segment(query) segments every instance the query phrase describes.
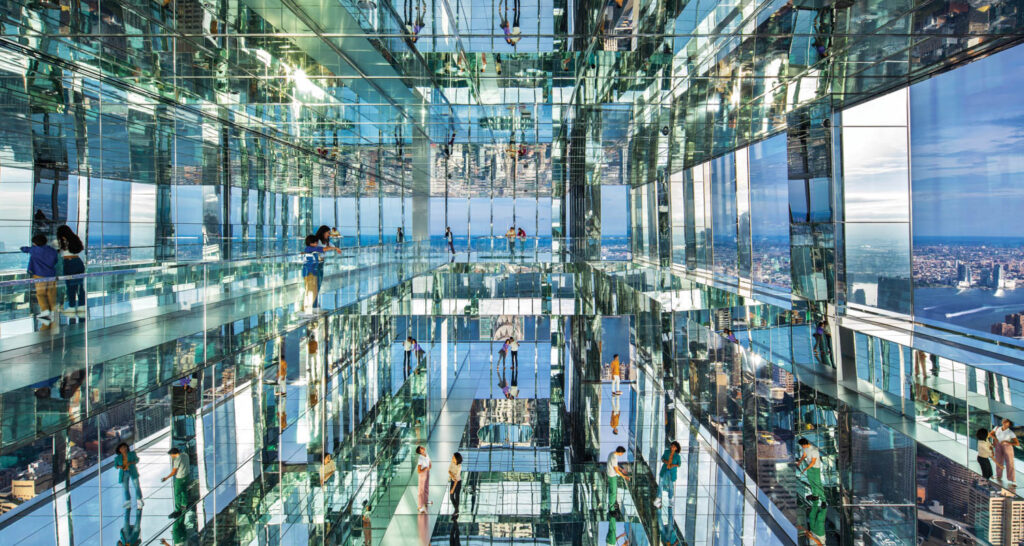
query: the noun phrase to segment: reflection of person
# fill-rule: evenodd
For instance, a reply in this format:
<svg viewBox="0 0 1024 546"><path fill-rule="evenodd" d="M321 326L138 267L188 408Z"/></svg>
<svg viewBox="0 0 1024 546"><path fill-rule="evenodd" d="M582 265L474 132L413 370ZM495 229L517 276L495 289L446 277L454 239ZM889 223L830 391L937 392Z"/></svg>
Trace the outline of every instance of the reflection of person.
<svg viewBox="0 0 1024 546"><path fill-rule="evenodd" d="M133 525L130 517L131 509L127 507L124 512L124 517L123 524L118 542L118 546L139 546L141 543L141 518L142 514L141 509L137 511L135 520Z"/></svg>
<svg viewBox="0 0 1024 546"><path fill-rule="evenodd" d="M327 251L333 251L337 254L341 253L340 249L331 245L330 238L339 234L335 229L322 224L315 233L322 253L316 269L318 291L322 288L324 273L324 262L323 257ZM314 308L319 308L319 302L316 298L313 303Z"/></svg>
<svg viewBox="0 0 1024 546"><path fill-rule="evenodd" d="M923 377L927 375L926 367L927 361L927 355L924 351L916 350L915 353L915 362L914 375L917 376Z"/></svg>
<svg viewBox="0 0 1024 546"><path fill-rule="evenodd" d="M139 474L137 466L139 461L138 456L132 451L126 443L121 443L116 447L115 465L118 469L118 481L123 485L124 495L124 509L130 509L131 505L131 501L130 484L134 483L134 487L137 503L137 508L141 510L144 505L139 479Z"/></svg>
<svg viewBox="0 0 1024 546"><path fill-rule="evenodd" d="M610 425L612 429L612 433L616 435L618 434L618 430L620 419L620 403L621 395L617 394L612 394L611 401L611 410Z"/></svg>
<svg viewBox="0 0 1024 546"><path fill-rule="evenodd" d="M416 452L419 456L417 463L418 485L418 509L419 513L426 513L429 500L428 494L429 480L429 474L432 464L424 446L418 446Z"/></svg>
<svg viewBox="0 0 1024 546"><path fill-rule="evenodd" d="M802 450L802 455L796 464L799 470L806 475L812 493L806 497L809 501L815 502L824 498L824 492L821 479L820 451L805 438L801 438L798 442ZM806 461L806 465L800 466L804 461Z"/></svg>
<svg viewBox="0 0 1024 546"><path fill-rule="evenodd" d="M683 544L680 540L676 531L676 527L673 512L673 507L671 501L667 505L659 507L657 515L658 520L660 545L665 546L680 546Z"/></svg>
<svg viewBox="0 0 1024 546"><path fill-rule="evenodd" d="M621 514L615 514L610 516L609 525L605 538L606 545L619 545L619 540L626 538L621 544L621 546L629 546L629 541L627 537L628 531L628 527L626 527L626 532L619 534L617 532L617 517L621 517Z"/></svg>
<svg viewBox="0 0 1024 546"><path fill-rule="evenodd" d="M516 232L514 228L510 226L508 230L506 231L505 236L507 240L508 251L513 254L515 250L515 242Z"/></svg>
<svg viewBox="0 0 1024 546"><path fill-rule="evenodd" d="M411 369L411 357L414 344L414 340L411 336L407 336L406 340L403 342L404 358L403 364L404 368L404 377L407 378Z"/></svg>
<svg viewBox="0 0 1024 546"><path fill-rule="evenodd" d="M618 354L614 354L610 364L611 384L611 393L614 395L622 395L620 382L621 378L621 364Z"/></svg>
<svg viewBox="0 0 1024 546"><path fill-rule="evenodd" d="M449 252L453 255L455 254L455 251L453 243L453 234L450 227L446 227L444 235L448 248Z"/></svg>
<svg viewBox="0 0 1024 546"><path fill-rule="evenodd" d="M171 458L171 472L166 476L162 478L162 482L174 477L173 486L174 510L169 517L175 518L179 517L188 504L188 482L190 470L189 458L177 448L171 448L168 452Z"/></svg>
<svg viewBox="0 0 1024 546"><path fill-rule="evenodd" d="M813 503L811 508L808 512L807 517L808 524L807 535L809 542L815 546L822 546L826 543L825 531L825 527L827 508L823 502L819 503Z"/></svg>
<svg viewBox="0 0 1024 546"><path fill-rule="evenodd" d="M1006 481L1011 484L1015 484L1014 448L1020 444L1016 434L1012 429L1012 422L1008 419L1004 418L999 426L994 429L990 432L989 437L994 438L993 447L994 460L996 465L996 479L1001 480L1003 475L1003 469L1006 468Z"/></svg>
<svg viewBox="0 0 1024 546"><path fill-rule="evenodd" d="M336 465L331 454L326 452L323 456L320 472L320 485L322 486L333 477L336 471Z"/></svg>
<svg viewBox="0 0 1024 546"><path fill-rule="evenodd" d="M509 344L509 340L510 339L506 338L498 352L499 356L499 363L502 368L505 366L506 360Z"/></svg>
<svg viewBox="0 0 1024 546"><path fill-rule="evenodd" d="M415 373L419 373L419 366L423 364L423 360L425 356L426 352L418 342L415 338L412 339L413 347L413 351L415 354L417 363L415 367L416 370Z"/></svg>
<svg viewBox="0 0 1024 546"><path fill-rule="evenodd" d="M628 482L629 479L625 472L619 467L619 458L626 453L625 447L619 445L614 452L608 456L606 467L606 471L608 483L609 510L613 510L618 504L617 500L618 480L620 477Z"/></svg>
<svg viewBox="0 0 1024 546"><path fill-rule="evenodd" d="M57 228L57 237L63 261L63 275L78 275L85 272L84 262L79 255L84 251L84 244L68 225L63 225ZM84 285L84 280L80 278L65 280L68 312L79 316L85 316L86 300Z"/></svg>
<svg viewBox="0 0 1024 546"><path fill-rule="evenodd" d="M324 249L319 244L318 238L314 235L309 235L305 238L304 259L302 270L302 275L304 282L303 313L309 314L318 306L317 302L319 288L318 273L318 269L323 259Z"/></svg>
<svg viewBox="0 0 1024 546"><path fill-rule="evenodd" d="M666 449L661 458L663 465L659 473L658 494L655 504L660 507L662 494L664 491L670 502L674 497L675 483L677 478L678 468L681 464L681 445L674 440Z"/></svg>
<svg viewBox="0 0 1024 546"><path fill-rule="evenodd" d="M462 486L461 479L461 466L463 458L461 454L456 452L453 457L448 469L449 485L449 499L453 507L452 519L457 519L459 515L459 500Z"/></svg>
<svg viewBox="0 0 1024 546"><path fill-rule="evenodd" d="M728 341L732 343L738 343L738 340L730 328L725 328L723 331L723 335L726 339Z"/></svg>
<svg viewBox="0 0 1024 546"><path fill-rule="evenodd" d="M993 476L991 460L993 453L993 448L992 443L988 440L989 432L986 428L981 428L976 432L978 454L977 459L984 478L989 480Z"/></svg>
<svg viewBox="0 0 1024 546"><path fill-rule="evenodd" d="M511 353L511 364L514 371L518 366L519 362L518 357L519 343L514 337L510 337L508 343L509 352Z"/></svg>
<svg viewBox="0 0 1024 546"><path fill-rule="evenodd" d="M372 509L367 501L363 501L362 510L361 523L363 534L364 546L370 546L372 543L372 521L371 517Z"/></svg>
<svg viewBox="0 0 1024 546"><path fill-rule="evenodd" d="M404 232L402 227L398 227L397 230L396 238L397 244L401 245L402 244L404 243Z"/></svg>
<svg viewBox="0 0 1024 546"><path fill-rule="evenodd" d="M27 271L30 276L35 279L56 277L57 250L47 245L47 236L38 233L31 239L33 246L21 246L21 252L29 254L29 261ZM36 298L40 308L39 319L45 322L51 318L51 312L55 311L56 305L56 280L35 282Z"/></svg>

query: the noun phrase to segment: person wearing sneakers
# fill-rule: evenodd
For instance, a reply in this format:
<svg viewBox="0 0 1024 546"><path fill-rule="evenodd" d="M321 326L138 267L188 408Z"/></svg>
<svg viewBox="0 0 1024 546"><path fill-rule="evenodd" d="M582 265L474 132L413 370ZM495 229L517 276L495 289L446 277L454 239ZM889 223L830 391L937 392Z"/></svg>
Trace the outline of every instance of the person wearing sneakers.
<svg viewBox="0 0 1024 546"><path fill-rule="evenodd" d="M144 505L139 479L139 472L137 468L139 459L135 452L131 451L127 443L120 443L116 448L115 465L118 469L118 482L123 485L124 495L124 509L130 509L131 505L131 484L134 484L134 488L137 502L137 508L141 510Z"/></svg>
<svg viewBox="0 0 1024 546"><path fill-rule="evenodd" d="M519 362L518 358L519 344L517 340L513 337L510 337L508 343L508 348L511 355L511 364L514 370L518 368Z"/></svg>
<svg viewBox="0 0 1024 546"><path fill-rule="evenodd" d="M168 517L178 518L184 511L188 504L190 465L189 457L179 449L175 447L167 451L171 458L171 472L160 480L163 481L173 478L173 502L174 510Z"/></svg>
<svg viewBox="0 0 1024 546"><path fill-rule="evenodd" d="M622 393L620 389L621 387L620 383L621 379L621 364L618 354L614 354L610 364L610 368L612 387L612 395L621 395Z"/></svg>
<svg viewBox="0 0 1024 546"><path fill-rule="evenodd" d="M625 455L626 449L622 446L618 446L614 452L608 456L606 464L606 472L608 483L608 494L609 504L608 508L611 512L617 505L618 479L621 478L628 481L629 479L627 475L619 466L619 458Z"/></svg>
<svg viewBox="0 0 1024 546"><path fill-rule="evenodd" d="M27 271L30 276L35 279L47 278L52 279L35 283L36 298L40 308L38 318L46 324L50 321L55 310L56 304L56 267L58 256L57 250L47 244L47 237L41 233L32 237L33 246L20 247L21 252L29 254L29 261Z"/></svg>
<svg viewBox="0 0 1024 546"><path fill-rule="evenodd" d="M996 479L1001 480L1003 476L1003 470L1006 469L1006 481L1010 484L1015 484L1016 475L1014 465L1014 448L1019 445L1019 441L1012 427L1012 422L1008 419L1003 418L1000 426L998 426L990 432L989 437L993 439L993 450L994 460L996 467Z"/></svg>
<svg viewBox="0 0 1024 546"><path fill-rule="evenodd" d="M418 513L426 513L429 502L429 475L432 464L424 446L418 446L415 452L419 455L417 463L418 485Z"/></svg>

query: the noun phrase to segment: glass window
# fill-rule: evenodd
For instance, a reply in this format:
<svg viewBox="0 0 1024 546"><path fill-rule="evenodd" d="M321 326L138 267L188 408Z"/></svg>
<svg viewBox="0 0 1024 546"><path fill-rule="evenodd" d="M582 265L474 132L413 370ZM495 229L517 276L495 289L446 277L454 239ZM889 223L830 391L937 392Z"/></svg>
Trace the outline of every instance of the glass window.
<svg viewBox="0 0 1024 546"><path fill-rule="evenodd" d="M1016 317L1024 312L1024 242L1019 229L1024 203L1024 131L1020 130L1024 119L1024 103L1019 96L1024 83L1024 46L1019 46L916 84L910 90L915 292L915 312L917 317L1002 336L1018 337L1024 334Z"/></svg>
<svg viewBox="0 0 1024 546"><path fill-rule="evenodd" d="M778 135L750 146L749 154L751 217L751 275L754 282L780 287L791 286L790 261L790 237L788 207L788 173L786 159L786 135Z"/></svg>

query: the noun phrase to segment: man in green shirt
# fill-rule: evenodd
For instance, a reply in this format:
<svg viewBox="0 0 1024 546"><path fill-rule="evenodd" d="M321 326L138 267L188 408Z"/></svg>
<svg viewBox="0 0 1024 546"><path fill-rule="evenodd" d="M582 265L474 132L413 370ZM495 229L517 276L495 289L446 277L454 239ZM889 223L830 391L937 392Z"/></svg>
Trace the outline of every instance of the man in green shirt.
<svg viewBox="0 0 1024 546"><path fill-rule="evenodd" d="M172 518L177 518L188 505L188 480L190 473L190 465L188 456L177 448L171 448L168 453L171 457L171 472L161 480L165 481L173 477L174 506L175 510L168 516Z"/></svg>

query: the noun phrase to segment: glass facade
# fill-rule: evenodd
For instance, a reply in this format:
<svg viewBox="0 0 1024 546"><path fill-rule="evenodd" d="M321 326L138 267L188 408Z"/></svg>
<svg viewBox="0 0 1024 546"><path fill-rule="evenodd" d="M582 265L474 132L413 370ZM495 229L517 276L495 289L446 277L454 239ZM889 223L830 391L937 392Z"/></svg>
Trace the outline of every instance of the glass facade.
<svg viewBox="0 0 1024 546"><path fill-rule="evenodd" d="M1024 239L1016 232L1024 206L1024 3L1017 0L856 1L412 0L11 0L0 4L0 373L0 538L10 544L802 544L1024 544L1024 499L1016 485L1024 474Z"/></svg>

